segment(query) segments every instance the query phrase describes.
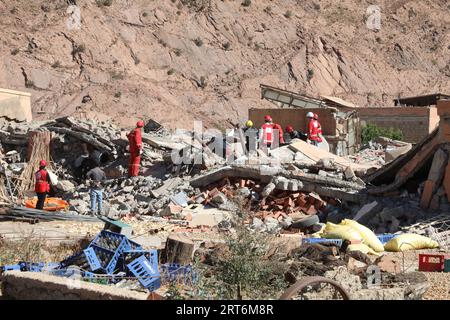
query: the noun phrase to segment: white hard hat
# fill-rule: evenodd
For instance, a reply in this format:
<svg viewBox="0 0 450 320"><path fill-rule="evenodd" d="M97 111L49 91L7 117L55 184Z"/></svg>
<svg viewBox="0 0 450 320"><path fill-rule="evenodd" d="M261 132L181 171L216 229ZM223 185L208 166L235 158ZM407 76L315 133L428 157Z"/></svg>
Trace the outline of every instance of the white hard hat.
<svg viewBox="0 0 450 320"><path fill-rule="evenodd" d="M308 112L306 115L307 118L314 118L314 114L312 112Z"/></svg>

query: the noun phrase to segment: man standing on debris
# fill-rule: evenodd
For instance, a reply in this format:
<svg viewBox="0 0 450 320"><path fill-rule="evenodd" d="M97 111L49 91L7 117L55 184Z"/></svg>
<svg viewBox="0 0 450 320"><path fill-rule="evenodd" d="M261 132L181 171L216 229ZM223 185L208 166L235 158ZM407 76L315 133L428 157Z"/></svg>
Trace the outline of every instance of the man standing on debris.
<svg viewBox="0 0 450 320"><path fill-rule="evenodd" d="M98 214L100 215L102 211L103 186L102 183L106 180L106 176L104 171L98 166L89 171L86 176L89 181L90 186L90 190L91 214L95 214L97 206L98 208Z"/></svg>
<svg viewBox="0 0 450 320"><path fill-rule="evenodd" d="M248 152L253 151L253 152L257 150L257 148L258 130L253 126L253 122L250 120L248 120L245 125L243 129L246 141L246 147Z"/></svg>
<svg viewBox="0 0 450 320"><path fill-rule="evenodd" d="M48 173L46 169L47 164L45 160L41 160L39 164L39 169L35 174L35 181L36 179L35 187L35 191L37 195L38 200L36 205L36 209L43 210L46 198L48 192L50 192L50 178Z"/></svg>
<svg viewBox="0 0 450 320"><path fill-rule="evenodd" d="M306 116L309 120L308 127L308 139L310 143L316 146L321 142L322 142L322 138L320 137L321 133L321 126L317 119L315 119L315 115L311 112L308 112Z"/></svg>
<svg viewBox="0 0 450 320"><path fill-rule="evenodd" d="M142 151L142 139L141 128L144 127L144 120L139 120L136 125L136 128L131 131L127 136L129 140L130 161L128 171L129 177L138 176L139 174L139 169Z"/></svg>

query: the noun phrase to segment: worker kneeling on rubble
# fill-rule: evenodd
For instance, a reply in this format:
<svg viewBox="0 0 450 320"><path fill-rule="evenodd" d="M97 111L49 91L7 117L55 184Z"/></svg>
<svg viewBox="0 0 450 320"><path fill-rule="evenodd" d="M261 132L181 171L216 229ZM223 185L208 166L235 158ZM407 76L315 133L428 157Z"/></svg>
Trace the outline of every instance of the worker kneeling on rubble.
<svg viewBox="0 0 450 320"><path fill-rule="evenodd" d="M96 209L98 209L98 214L101 215L102 211L103 186L103 182L106 181L106 176L104 171L98 166L89 171L87 174L87 179L89 179L90 191L90 201L91 205L90 207L92 215L96 213Z"/></svg>
<svg viewBox="0 0 450 320"><path fill-rule="evenodd" d="M304 141L307 141L307 134L304 133L296 130L294 130L293 126L289 125L288 125L285 130L288 138L291 140L294 139L300 139ZM287 140L286 138L285 140Z"/></svg>
<svg viewBox="0 0 450 320"><path fill-rule="evenodd" d="M311 112L308 112L306 116L309 120L308 127L308 139L310 143L316 146L318 146L322 141L322 131L321 126L318 120L318 115Z"/></svg>
<svg viewBox="0 0 450 320"><path fill-rule="evenodd" d="M128 171L129 177L137 176L139 175L139 171L141 156L143 149L141 128L144 127L144 121L140 120L136 123L136 128L131 131L127 136L129 141L130 161Z"/></svg>
<svg viewBox="0 0 450 320"><path fill-rule="evenodd" d="M39 169L35 174L35 181L36 179L35 187L35 191L37 195L38 200L36 205L36 209L43 210L45 203L46 197L48 192L50 192L50 178L48 173L46 169L47 164L45 160L41 160L39 164Z"/></svg>

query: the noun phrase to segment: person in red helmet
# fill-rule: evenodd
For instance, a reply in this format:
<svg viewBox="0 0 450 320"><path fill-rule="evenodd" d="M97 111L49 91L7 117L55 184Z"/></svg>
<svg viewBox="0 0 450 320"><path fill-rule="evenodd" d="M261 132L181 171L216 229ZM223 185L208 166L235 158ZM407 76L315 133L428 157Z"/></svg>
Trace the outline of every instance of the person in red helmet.
<svg viewBox="0 0 450 320"><path fill-rule="evenodd" d="M39 164L39 169L35 174L35 190L38 200L36 205L36 209L43 210L45 202L47 195L48 192L50 192L50 178L48 173L46 169L47 164L45 160L41 160Z"/></svg>
<svg viewBox="0 0 450 320"><path fill-rule="evenodd" d="M293 126L289 125L285 128L286 135L287 133L288 140L299 139L306 141L307 139L307 135L302 132L299 131L294 129ZM287 140L286 138L285 140Z"/></svg>
<svg viewBox="0 0 450 320"><path fill-rule="evenodd" d="M130 161L129 165L128 172L129 177L138 176L139 174L139 170L142 151L142 137L141 128L144 127L144 121L140 120L136 123L136 128L131 131L127 136L129 141Z"/></svg>
<svg viewBox="0 0 450 320"><path fill-rule="evenodd" d="M265 122L262 126L260 131L261 143L264 149L265 148L270 149L273 142L273 126L272 119L269 114L264 117Z"/></svg>
<svg viewBox="0 0 450 320"><path fill-rule="evenodd" d="M320 124L317 119L316 121L314 118L315 116L312 112L308 112L307 115L308 120L309 118L308 129L308 138L313 145L318 146L319 143L323 141L319 134L321 132L321 128Z"/></svg>

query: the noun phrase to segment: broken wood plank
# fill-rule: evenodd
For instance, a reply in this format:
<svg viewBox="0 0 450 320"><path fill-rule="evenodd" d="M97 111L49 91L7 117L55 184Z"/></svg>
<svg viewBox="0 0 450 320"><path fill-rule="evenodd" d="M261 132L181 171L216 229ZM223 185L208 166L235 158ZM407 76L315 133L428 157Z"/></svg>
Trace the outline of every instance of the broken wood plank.
<svg viewBox="0 0 450 320"><path fill-rule="evenodd" d="M448 154L443 150L442 149L438 149L434 156L433 160L432 165L429 172L428 179L435 182L435 188L433 189L433 193L436 192L437 188L441 185L442 179L443 179L447 163L448 163Z"/></svg>
<svg viewBox="0 0 450 320"><path fill-rule="evenodd" d="M437 137L435 134L433 139L423 146L423 148L419 150L415 150L415 155L406 163L399 170L395 177L395 180L390 184L377 187L370 188L368 191L369 194L381 194L393 191L399 188L419 170L425 165L426 161L431 157L439 146L439 142Z"/></svg>
<svg viewBox="0 0 450 320"><path fill-rule="evenodd" d="M449 161L446 167L445 178L444 176L443 186L447 196L448 201L450 202L450 161Z"/></svg>

